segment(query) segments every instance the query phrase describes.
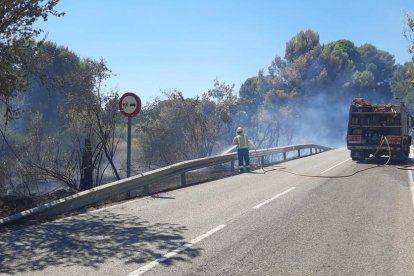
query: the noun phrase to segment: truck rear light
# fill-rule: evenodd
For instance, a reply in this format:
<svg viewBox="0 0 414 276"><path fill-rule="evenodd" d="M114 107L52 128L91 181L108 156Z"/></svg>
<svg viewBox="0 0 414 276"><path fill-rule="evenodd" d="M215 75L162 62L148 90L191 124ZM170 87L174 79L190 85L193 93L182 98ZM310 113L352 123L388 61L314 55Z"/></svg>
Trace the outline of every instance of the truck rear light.
<svg viewBox="0 0 414 276"><path fill-rule="evenodd" d="M348 135L348 138L347 136L348 143L361 143L362 137L361 135Z"/></svg>
<svg viewBox="0 0 414 276"><path fill-rule="evenodd" d="M390 144L396 145L400 145L401 143L401 137L399 136L387 136L388 142Z"/></svg>

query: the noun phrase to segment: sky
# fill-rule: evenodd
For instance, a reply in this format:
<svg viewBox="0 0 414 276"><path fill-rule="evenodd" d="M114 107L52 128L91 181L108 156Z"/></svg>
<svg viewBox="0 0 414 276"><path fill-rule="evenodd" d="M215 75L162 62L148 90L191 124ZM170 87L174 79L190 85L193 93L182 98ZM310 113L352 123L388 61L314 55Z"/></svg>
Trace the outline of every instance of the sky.
<svg viewBox="0 0 414 276"><path fill-rule="evenodd" d="M407 50L409 42L403 37L404 19L404 12L414 13L414 2L407 0L272 0L99 0L60 0L56 10L67 13L63 18L50 17L47 22L38 22L36 26L41 27L49 40L68 48L82 58L104 59L108 67L117 75L106 82L106 90L117 89L120 95L126 92L132 92L138 95L144 104L152 102L155 97L162 97L162 91L173 89L179 90L187 97L195 97L212 88L215 79L230 85L235 84L235 94L247 78L256 76L260 69L266 69L271 63L275 56L284 56L286 43L299 32L310 29L319 33L321 44L341 39L351 40L357 47L367 42L395 56L396 63L403 63L412 59Z"/></svg>

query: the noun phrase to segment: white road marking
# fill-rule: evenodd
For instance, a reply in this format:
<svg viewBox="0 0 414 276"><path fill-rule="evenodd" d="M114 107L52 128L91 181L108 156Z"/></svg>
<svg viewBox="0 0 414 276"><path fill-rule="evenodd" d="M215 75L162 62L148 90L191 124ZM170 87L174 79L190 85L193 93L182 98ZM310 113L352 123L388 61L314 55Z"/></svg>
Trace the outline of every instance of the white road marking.
<svg viewBox="0 0 414 276"><path fill-rule="evenodd" d="M413 206L414 207L414 178L413 174L414 172L411 170L407 170L409 178L409 182L410 187L411 195ZM410 151L409 158L413 158L413 148L414 147L410 146Z"/></svg>
<svg viewBox="0 0 414 276"><path fill-rule="evenodd" d="M180 247L166 254L162 257L151 262L128 274L128 276L134 276L141 275L155 267L157 265L163 262L186 250L202 240L210 236L216 232L227 226L223 224L222 224L213 229L210 230L204 234L191 240L190 243L187 243Z"/></svg>
<svg viewBox="0 0 414 276"><path fill-rule="evenodd" d="M325 170L320 173L321 174L323 174L340 165L352 159L350 158L349 158L345 160Z"/></svg>
<svg viewBox="0 0 414 276"><path fill-rule="evenodd" d="M414 184L413 175L413 171L409 170L407 170L409 178L410 183L410 187L411 195L413 206L414 208Z"/></svg>
<svg viewBox="0 0 414 276"><path fill-rule="evenodd" d="M271 198L253 207L253 209L258 209L260 208L266 204L267 204L281 196L288 193L289 192L295 189L297 187L292 187L287 190L283 192L278 194Z"/></svg>
<svg viewBox="0 0 414 276"><path fill-rule="evenodd" d="M226 225L222 224L200 236L190 241L191 244L195 244L208 237L209 236L222 229L225 227L226 227Z"/></svg>

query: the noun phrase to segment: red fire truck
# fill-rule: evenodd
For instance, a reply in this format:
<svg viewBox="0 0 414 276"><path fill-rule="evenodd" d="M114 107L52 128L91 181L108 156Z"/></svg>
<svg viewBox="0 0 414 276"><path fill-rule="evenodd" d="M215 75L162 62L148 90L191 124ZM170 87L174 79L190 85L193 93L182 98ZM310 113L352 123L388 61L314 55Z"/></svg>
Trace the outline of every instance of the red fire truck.
<svg viewBox="0 0 414 276"><path fill-rule="evenodd" d="M404 104L395 105L389 104L372 104L361 98L357 98L352 101L350 108L347 136L347 147L351 152L351 156L352 160L363 160L373 155L378 156L386 155L395 160L403 160L407 159L409 155L411 142L410 129L413 124L413 119L408 112Z"/></svg>

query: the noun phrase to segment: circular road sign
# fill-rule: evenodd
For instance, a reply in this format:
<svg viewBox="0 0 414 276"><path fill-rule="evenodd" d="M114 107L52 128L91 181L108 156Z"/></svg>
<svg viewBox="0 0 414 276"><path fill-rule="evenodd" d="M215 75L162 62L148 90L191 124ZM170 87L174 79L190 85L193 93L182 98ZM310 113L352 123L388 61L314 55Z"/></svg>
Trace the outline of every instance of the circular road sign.
<svg viewBox="0 0 414 276"><path fill-rule="evenodd" d="M122 114L128 117L133 117L137 115L140 112L141 108L141 101L138 95L135 94L131 92L126 92L128 93L123 94L120 99L119 102L119 108Z"/></svg>

